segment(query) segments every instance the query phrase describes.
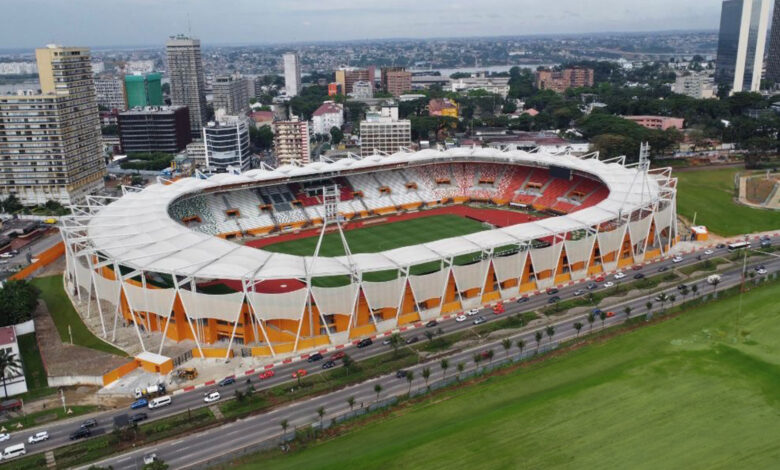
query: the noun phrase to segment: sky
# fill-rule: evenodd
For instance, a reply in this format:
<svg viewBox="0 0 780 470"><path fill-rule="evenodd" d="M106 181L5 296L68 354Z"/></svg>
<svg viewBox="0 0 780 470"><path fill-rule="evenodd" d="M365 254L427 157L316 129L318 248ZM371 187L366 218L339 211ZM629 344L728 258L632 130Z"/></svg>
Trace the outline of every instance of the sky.
<svg viewBox="0 0 780 470"><path fill-rule="evenodd" d="M721 0L37 0L0 0L0 49L33 48L49 43L94 47L113 46L162 45L169 35L189 31L205 45L282 43L364 39L452 37L677 30L714 30L718 29Z"/></svg>

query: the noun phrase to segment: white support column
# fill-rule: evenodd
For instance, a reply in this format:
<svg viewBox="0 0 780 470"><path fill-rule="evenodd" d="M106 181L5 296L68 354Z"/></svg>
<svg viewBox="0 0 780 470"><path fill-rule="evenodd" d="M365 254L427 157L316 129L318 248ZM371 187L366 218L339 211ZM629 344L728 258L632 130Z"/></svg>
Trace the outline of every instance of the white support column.
<svg viewBox="0 0 780 470"><path fill-rule="evenodd" d="M395 327L397 327L399 318L403 307L403 303L407 287L411 289L409 285L409 267L401 267L401 274L404 278L403 287L402 287L399 300L395 318ZM417 309L417 303L412 289L413 297L415 301L415 309Z"/></svg>
<svg viewBox="0 0 780 470"><path fill-rule="evenodd" d="M226 353L226 355L225 359L229 359L229 355L232 347L232 343L237 329L238 320L240 319L242 311L242 308L240 308L234 322L233 331L232 329L231 335ZM246 297L245 293L241 301L243 305L243 303Z"/></svg>
<svg viewBox="0 0 780 470"><path fill-rule="evenodd" d="M446 290L449 283L450 278L452 274L452 267L453 257L442 261L447 265L447 271L444 280L442 288L442 292L440 297L439 310L439 316L442 313L445 300ZM459 300L462 306L462 300L459 289L456 282L456 289L458 296Z"/></svg>
<svg viewBox="0 0 780 470"><path fill-rule="evenodd" d="M91 274L91 283L95 291L95 300L97 305L98 313L102 331L103 338L106 338L107 334L104 321L102 308L100 300L100 296L97 290L97 283L95 277L97 274L94 270L92 262L91 255L87 257L89 269Z"/></svg>
<svg viewBox="0 0 780 470"><path fill-rule="evenodd" d="M142 349L145 353L147 351L139 328L138 327L138 318L135 310L130 299L130 296L125 293L125 295L133 320L133 324L138 337L142 347ZM120 280L122 289L124 292L124 279L126 278L120 276Z"/></svg>
<svg viewBox="0 0 780 470"><path fill-rule="evenodd" d="M486 281L487 283L487 278L490 272L490 269L493 263L493 255L494 249L490 247L487 251L483 251L483 258L487 253L487 257L488 263L487 268L483 277L480 289L479 300L480 306L482 303L482 298L484 295L485 287ZM499 295L500 293L500 287L499 289Z"/></svg>
<svg viewBox="0 0 780 470"><path fill-rule="evenodd" d="M185 318L188 324L193 335L193 338L199 351L201 358L205 357L204 356L200 343L198 339L198 335L193 327L184 302L182 302L182 307L184 311ZM180 288L177 277L173 276L174 287L176 291L176 295L180 297ZM191 280L191 285L194 289L194 280L195 279Z"/></svg>

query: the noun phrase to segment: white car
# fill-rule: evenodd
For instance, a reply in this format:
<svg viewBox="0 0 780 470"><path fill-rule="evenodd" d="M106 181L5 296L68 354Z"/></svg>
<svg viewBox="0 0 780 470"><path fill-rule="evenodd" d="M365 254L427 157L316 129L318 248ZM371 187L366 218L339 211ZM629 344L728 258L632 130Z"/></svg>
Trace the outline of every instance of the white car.
<svg viewBox="0 0 780 470"><path fill-rule="evenodd" d="M679 263L683 261L683 257L678 255L679 256L675 256L672 261L674 262L672 263Z"/></svg>
<svg viewBox="0 0 780 470"><path fill-rule="evenodd" d="M460 315L455 318L456 322L463 322L467 320L467 316L465 315Z"/></svg>
<svg viewBox="0 0 780 470"><path fill-rule="evenodd" d="M616 274L615 272L614 279L616 279L617 280L626 277L626 274L622 272L617 272Z"/></svg>
<svg viewBox="0 0 780 470"><path fill-rule="evenodd" d="M475 308L468 311L467 314L469 316L473 316L478 314L480 310Z"/></svg>
<svg viewBox="0 0 780 470"><path fill-rule="evenodd" d="M14 255L10 253L7 252L5 253L0 254L0 258L12 258Z"/></svg>
<svg viewBox="0 0 780 470"><path fill-rule="evenodd" d="M0 442L2 442L10 439L10 437L11 437L9 433L0 433Z"/></svg>
<svg viewBox="0 0 780 470"><path fill-rule="evenodd" d="M608 281L609 282L605 282L603 285L604 288L609 288L614 286L615 284L614 282Z"/></svg>
<svg viewBox="0 0 780 470"><path fill-rule="evenodd" d="M207 403L211 403L219 400L221 397L220 393L217 391L214 391L207 393L204 398L204 402Z"/></svg>
<svg viewBox="0 0 780 470"><path fill-rule="evenodd" d="M713 251L714 250L708 249L704 251L704 254L707 255L711 255L715 252Z"/></svg>
<svg viewBox="0 0 780 470"><path fill-rule="evenodd" d="M157 460L156 453L152 453L144 455L143 459L144 465L150 465L154 463Z"/></svg>
<svg viewBox="0 0 780 470"><path fill-rule="evenodd" d="M765 275L767 274L767 270L765 269L760 269L755 272L759 275Z"/></svg>
<svg viewBox="0 0 780 470"><path fill-rule="evenodd" d="M48 440L49 436L47 431L42 431L28 437L28 444L32 444L45 441L46 440Z"/></svg>

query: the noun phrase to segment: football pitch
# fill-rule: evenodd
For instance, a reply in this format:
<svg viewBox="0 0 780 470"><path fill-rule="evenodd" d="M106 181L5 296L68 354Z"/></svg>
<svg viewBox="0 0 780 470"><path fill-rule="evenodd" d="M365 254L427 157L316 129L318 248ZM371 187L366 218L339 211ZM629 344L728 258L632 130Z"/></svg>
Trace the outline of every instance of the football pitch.
<svg viewBox="0 0 780 470"><path fill-rule="evenodd" d="M754 290L744 296L740 317L737 296L693 309L679 316L589 345L505 375L496 375L479 384L436 394L421 402L395 410L368 425L356 427L339 437L309 445L293 453L248 461L242 468L287 469L401 469L618 468L645 469L674 468L775 468L780 460L780 442L776 439L780 423L780 343L780 311L776 306L780 284Z"/></svg>
<svg viewBox="0 0 780 470"><path fill-rule="evenodd" d="M481 222L456 215L435 215L408 220L388 223L346 231L345 236L351 253L374 253L412 245L430 242L446 238L465 235L486 230L485 226ZM263 249L268 251L303 256L313 256L319 236L313 236L264 246ZM325 235L320 252L321 256L330 257L346 255L338 232L330 232Z"/></svg>

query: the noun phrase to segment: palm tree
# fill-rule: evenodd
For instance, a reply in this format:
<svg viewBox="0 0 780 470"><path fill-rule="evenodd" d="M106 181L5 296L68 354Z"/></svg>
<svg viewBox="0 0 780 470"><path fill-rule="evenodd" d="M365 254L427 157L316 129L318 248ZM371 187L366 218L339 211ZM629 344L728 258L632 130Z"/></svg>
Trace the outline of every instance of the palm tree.
<svg viewBox="0 0 780 470"><path fill-rule="evenodd" d="M509 350L510 350L512 346L512 341L508 338L506 338L502 340L502 345L505 350L505 354L506 358L508 358Z"/></svg>
<svg viewBox="0 0 780 470"><path fill-rule="evenodd" d="M2 375L2 380L5 396L8 397L6 379L6 375L14 374L20 371L21 367L21 363L15 354L11 353L6 350L0 350L0 375Z"/></svg>
<svg viewBox="0 0 780 470"><path fill-rule="evenodd" d="M546 330L545 330L548 337L548 344L550 344L553 337L555 333L555 329L554 326L551 325L546 327Z"/></svg>
<svg viewBox="0 0 780 470"><path fill-rule="evenodd" d="M593 313L592 312L588 314L587 320L589 324L589 329L592 334L592 326L595 321L595 317Z"/></svg>
<svg viewBox="0 0 780 470"><path fill-rule="evenodd" d="M694 297L696 297L698 293L698 287L695 283L691 288L691 290L693 294Z"/></svg>
<svg viewBox="0 0 780 470"><path fill-rule="evenodd" d="M689 293L689 289L687 285L683 285L680 291L680 292L683 297L683 303Z"/></svg>
<svg viewBox="0 0 780 470"><path fill-rule="evenodd" d="M583 323L579 322L575 322L573 325L573 326L577 332L576 335L578 337L582 328L583 328Z"/></svg>
<svg viewBox="0 0 780 470"><path fill-rule="evenodd" d="M406 377L407 382L408 380L409 386L409 394L411 397L411 393L412 383L414 379L414 372L410 370L410 371L407 372Z"/></svg>
<svg viewBox="0 0 780 470"><path fill-rule="evenodd" d="M602 329L603 329L605 325L605 321L607 317L606 312L602 311L599 312L599 317L602 323Z"/></svg>
<svg viewBox="0 0 780 470"><path fill-rule="evenodd" d="M715 277L714 276L710 282L713 286L713 293L715 293L717 289L718 284L721 282L720 279L721 278Z"/></svg>
<svg viewBox="0 0 780 470"><path fill-rule="evenodd" d="M676 295L670 295L669 298L671 306L673 306L676 300Z"/></svg>
<svg viewBox="0 0 780 470"><path fill-rule="evenodd" d="M320 424L319 429L322 430L323 423L323 419L325 414L325 408L322 406L321 406L317 409L317 413L318 415L320 420Z"/></svg>
<svg viewBox="0 0 780 470"><path fill-rule="evenodd" d="M665 303L669 300L669 296L668 295L664 293L660 293L657 297L657 298L662 304L662 309L665 309Z"/></svg>
<svg viewBox="0 0 780 470"><path fill-rule="evenodd" d="M526 344L524 339L519 339L516 343L517 346L520 351L520 354L522 360L522 358L523 350Z"/></svg>
<svg viewBox="0 0 780 470"><path fill-rule="evenodd" d="M422 369L422 375L425 381L426 387L427 389L428 387L428 383L431 371L429 367L426 367Z"/></svg>
<svg viewBox="0 0 780 470"><path fill-rule="evenodd" d="M375 383L374 390L375 392L377 397L376 400L378 402L380 394L383 389L382 385L378 383L376 385Z"/></svg>
<svg viewBox="0 0 780 470"><path fill-rule="evenodd" d="M486 355L489 360L489 365L493 366L492 365L492 360L494 356L494 351L491 349L489 349L486 353Z"/></svg>
<svg viewBox="0 0 780 470"><path fill-rule="evenodd" d="M649 301L645 304L647 311L648 316L651 312L652 306L653 308L653 303Z"/></svg>
<svg viewBox="0 0 780 470"><path fill-rule="evenodd" d="M394 356L397 356L398 352L399 349L403 342L401 335L398 333L393 333L389 338L389 343L391 347L392 347L394 352Z"/></svg>
<svg viewBox="0 0 780 470"><path fill-rule="evenodd" d="M350 396L346 401L350 408L350 411L352 411L355 403L355 398L354 396Z"/></svg>
<svg viewBox="0 0 780 470"><path fill-rule="evenodd" d="M440 366L442 370L443 374L443 380L446 376L446 372L449 367L449 363L448 359L442 359L440 362Z"/></svg>
<svg viewBox="0 0 780 470"><path fill-rule="evenodd" d="M342 364L347 373L348 376L350 372L350 368L354 365L354 361L349 355L345 354L342 358Z"/></svg>
<svg viewBox="0 0 780 470"><path fill-rule="evenodd" d="M473 360L475 364L475 372L478 371L479 367L479 364L482 360L482 358L481 354L477 353L474 353L473 356Z"/></svg>
<svg viewBox="0 0 780 470"><path fill-rule="evenodd" d="M463 372L465 368L465 364L463 362L459 362L457 365L457 372L458 370L457 376L457 380L460 381L460 376L462 372Z"/></svg>
<svg viewBox="0 0 780 470"><path fill-rule="evenodd" d="M433 331L427 330L424 334L429 341L433 341L432 340L434 337L435 336Z"/></svg>
<svg viewBox="0 0 780 470"><path fill-rule="evenodd" d="M279 423L283 430L282 439L283 440L285 439L287 430L289 424L287 419L284 419Z"/></svg>
<svg viewBox="0 0 780 470"><path fill-rule="evenodd" d="M541 331L536 331L535 335L536 345L537 354L540 346L540 342L543 337L543 335Z"/></svg>
<svg viewBox="0 0 780 470"><path fill-rule="evenodd" d="M626 316L626 320L627 322L630 318L630 316L632 309L629 305L624 308L624 312Z"/></svg>

